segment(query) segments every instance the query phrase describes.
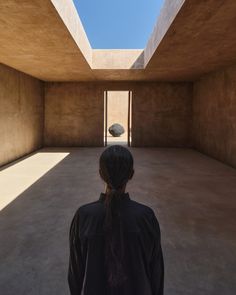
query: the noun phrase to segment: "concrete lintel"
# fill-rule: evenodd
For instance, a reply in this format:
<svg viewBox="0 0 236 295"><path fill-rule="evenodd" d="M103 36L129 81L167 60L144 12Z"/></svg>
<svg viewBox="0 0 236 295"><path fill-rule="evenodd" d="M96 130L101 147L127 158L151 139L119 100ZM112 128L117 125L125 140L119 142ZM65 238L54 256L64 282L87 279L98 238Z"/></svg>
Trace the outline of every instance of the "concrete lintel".
<svg viewBox="0 0 236 295"><path fill-rule="evenodd" d="M142 49L134 50L123 50L117 49L109 50L111 49L106 50L102 49L95 49L91 52L93 52L92 57L93 55L92 62L92 68L95 69L143 69L144 65L143 64L143 51Z"/></svg>

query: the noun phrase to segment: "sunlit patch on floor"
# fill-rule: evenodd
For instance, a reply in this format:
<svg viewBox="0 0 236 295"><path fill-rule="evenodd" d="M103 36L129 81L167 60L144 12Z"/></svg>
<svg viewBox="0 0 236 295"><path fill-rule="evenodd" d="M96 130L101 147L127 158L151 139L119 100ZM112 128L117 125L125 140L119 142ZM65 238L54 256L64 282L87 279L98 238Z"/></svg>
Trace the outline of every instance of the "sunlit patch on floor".
<svg viewBox="0 0 236 295"><path fill-rule="evenodd" d="M12 165L11 165L0 171L0 211L15 199L23 192L66 157L70 154L67 152L52 152L54 153L46 152L39 152L35 154Z"/></svg>

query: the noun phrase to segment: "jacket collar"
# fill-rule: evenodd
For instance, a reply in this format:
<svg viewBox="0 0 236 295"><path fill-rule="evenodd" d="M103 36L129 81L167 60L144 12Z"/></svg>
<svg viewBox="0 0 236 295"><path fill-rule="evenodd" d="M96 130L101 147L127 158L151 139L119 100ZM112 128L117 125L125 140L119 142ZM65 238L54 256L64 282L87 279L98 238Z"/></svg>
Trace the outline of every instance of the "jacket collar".
<svg viewBox="0 0 236 295"><path fill-rule="evenodd" d="M121 200L130 200L130 197L128 192L124 192L126 193L122 193L121 198ZM99 200L100 201L104 201L106 196L106 194L104 193L100 193Z"/></svg>

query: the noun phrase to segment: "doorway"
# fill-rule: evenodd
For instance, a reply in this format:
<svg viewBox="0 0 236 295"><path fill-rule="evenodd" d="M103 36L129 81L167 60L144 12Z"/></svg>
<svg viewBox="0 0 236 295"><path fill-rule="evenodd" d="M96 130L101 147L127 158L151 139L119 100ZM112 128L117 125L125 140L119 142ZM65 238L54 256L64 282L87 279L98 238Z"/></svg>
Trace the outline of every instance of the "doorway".
<svg viewBox="0 0 236 295"><path fill-rule="evenodd" d="M132 121L132 91L104 91L104 146L112 145L116 144L128 146L131 146L132 142L132 125L131 127ZM124 132L119 135L119 131Z"/></svg>

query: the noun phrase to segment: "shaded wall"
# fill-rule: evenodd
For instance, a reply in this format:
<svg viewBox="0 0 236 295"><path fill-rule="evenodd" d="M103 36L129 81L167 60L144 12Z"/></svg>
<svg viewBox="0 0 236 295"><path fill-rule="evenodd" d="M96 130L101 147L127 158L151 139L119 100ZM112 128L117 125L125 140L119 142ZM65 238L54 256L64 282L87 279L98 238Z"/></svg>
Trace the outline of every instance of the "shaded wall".
<svg viewBox="0 0 236 295"><path fill-rule="evenodd" d="M200 151L217 159L236 167L236 65L207 75L203 77L194 84L193 105L193 136L194 146Z"/></svg>
<svg viewBox="0 0 236 295"><path fill-rule="evenodd" d="M132 140L133 146L140 146L173 147L187 147L191 146L191 140L190 136L192 117L192 85L185 83L150 83L140 84L138 83L133 89L132 124Z"/></svg>
<svg viewBox="0 0 236 295"><path fill-rule="evenodd" d="M103 146L103 133L104 125L103 118L104 98L102 89L95 83L69 83L47 83L45 90L45 121L44 144L47 146Z"/></svg>
<svg viewBox="0 0 236 295"><path fill-rule="evenodd" d="M103 146L104 90L128 91L129 90L133 92L132 117L132 146L138 146L183 147L187 147L191 145L190 141L192 113L192 83L156 83L152 82L144 83L139 82L125 83L80 83L73 82L69 83L47 83L45 91L45 134L44 141L46 146Z"/></svg>
<svg viewBox="0 0 236 295"><path fill-rule="evenodd" d="M42 82L23 73L1 64L0 65L0 143L0 166L16 159L41 147L42 146L43 132L44 98L43 97L43 84Z"/></svg>

